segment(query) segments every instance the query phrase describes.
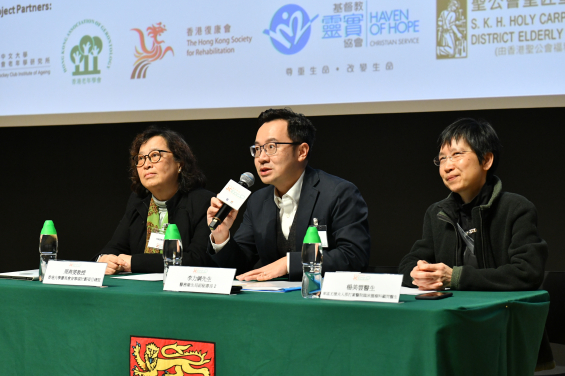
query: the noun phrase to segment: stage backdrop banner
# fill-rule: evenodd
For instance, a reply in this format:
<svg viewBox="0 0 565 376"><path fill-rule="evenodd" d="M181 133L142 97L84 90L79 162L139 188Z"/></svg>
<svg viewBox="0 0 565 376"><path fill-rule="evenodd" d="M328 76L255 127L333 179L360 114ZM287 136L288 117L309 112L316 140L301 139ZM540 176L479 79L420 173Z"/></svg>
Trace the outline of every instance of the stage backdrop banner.
<svg viewBox="0 0 565 376"><path fill-rule="evenodd" d="M24 115L99 113L268 107L273 106L332 105L360 103L411 103L460 99L560 97L565 94L563 63L565 59L565 0L372 0L347 2L325 1L204 1L62 1L29 4L8 0L0 4L0 125L10 125L13 117Z"/></svg>

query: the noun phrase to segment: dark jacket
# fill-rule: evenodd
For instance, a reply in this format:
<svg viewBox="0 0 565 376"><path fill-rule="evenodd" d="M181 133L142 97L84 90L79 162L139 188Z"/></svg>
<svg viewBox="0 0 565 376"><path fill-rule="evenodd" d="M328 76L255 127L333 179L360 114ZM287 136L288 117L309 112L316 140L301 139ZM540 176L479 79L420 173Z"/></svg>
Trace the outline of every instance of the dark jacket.
<svg viewBox="0 0 565 376"><path fill-rule="evenodd" d="M506 291L535 290L541 285L544 274L544 268L548 253L547 243L537 234L537 212L535 206L525 198L519 195L502 191L502 183L497 177L491 200L486 205L478 206L472 209L473 227L477 229L475 236L475 252L479 268L475 268L469 265L463 266L462 257L464 242L455 227L457 222L447 214L445 209L450 205L453 193L443 200L430 206L425 213L422 239L416 242L409 253L401 261L398 271L404 275L403 284L410 287L414 287L410 273L420 259L432 263L443 263L453 268L451 288L457 290Z"/></svg>
<svg viewBox="0 0 565 376"><path fill-rule="evenodd" d="M178 191L171 199L166 202L169 222L177 225L182 239L183 251L182 265L195 266L216 266L206 251L210 232L206 223L206 214L211 198L215 196L212 192L199 188L186 193ZM100 254L132 254L131 265L132 272L163 272L164 267L162 254L144 254L147 233L146 225L151 195L141 199L133 192L129 199L124 216L120 222L111 240L102 250Z"/></svg>
<svg viewBox="0 0 565 376"><path fill-rule="evenodd" d="M313 218L317 218L320 225L327 225L328 250L324 249L322 268L323 273L330 271L364 271L368 265L370 252L370 237L368 221L368 208L359 191L352 183L307 166L304 178L297 210L294 221L295 231L295 252L290 253L289 274L290 280L300 280L302 276L302 266L300 254L305 233ZM286 256L286 252L281 255L277 250L277 207L274 201L274 186L270 186L253 193L249 199L242 223L236 233L220 251L212 256L219 266L236 268L238 274L252 270L259 259L262 265L266 265ZM209 252L214 253L213 248L209 244Z"/></svg>

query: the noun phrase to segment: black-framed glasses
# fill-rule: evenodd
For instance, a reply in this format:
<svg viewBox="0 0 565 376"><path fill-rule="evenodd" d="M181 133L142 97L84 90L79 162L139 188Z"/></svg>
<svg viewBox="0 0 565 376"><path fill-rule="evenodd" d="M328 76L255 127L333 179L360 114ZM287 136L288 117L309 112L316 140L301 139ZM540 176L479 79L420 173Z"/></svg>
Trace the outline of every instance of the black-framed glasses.
<svg viewBox="0 0 565 376"><path fill-rule="evenodd" d="M164 150L154 150L149 153L150 154L144 155L140 154L132 157L134 164L138 167L140 167L144 165L147 157L152 163L156 163L160 161L162 157L162 153L171 153L172 155L172 152Z"/></svg>
<svg viewBox="0 0 565 376"><path fill-rule="evenodd" d="M468 153L472 151L459 151L450 156L439 156L435 157L433 161L435 165L439 167L440 166L445 163L448 159L452 162L454 163L459 161L463 157L465 153Z"/></svg>
<svg viewBox="0 0 565 376"><path fill-rule="evenodd" d="M266 143L263 145L251 145L250 150L252 157L259 157L261 153L261 149L265 151L266 155L272 155L276 154L277 150L277 145L283 144L294 145L299 145L302 143L300 142L268 142L270 143Z"/></svg>

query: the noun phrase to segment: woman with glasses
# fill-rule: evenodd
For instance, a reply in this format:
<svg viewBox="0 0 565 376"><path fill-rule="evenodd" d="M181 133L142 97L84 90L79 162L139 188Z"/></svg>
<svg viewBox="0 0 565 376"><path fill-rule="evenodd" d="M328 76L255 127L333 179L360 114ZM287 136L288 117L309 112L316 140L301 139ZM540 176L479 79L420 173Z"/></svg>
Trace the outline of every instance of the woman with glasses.
<svg viewBox="0 0 565 376"><path fill-rule="evenodd" d="M132 192L127 205L126 211L111 240L101 252L98 261L107 263L106 275L121 272L163 272L162 243L161 239L168 224L176 224L181 236L183 248L182 264L193 266L215 266L206 251L209 232L206 222L206 213L213 193L204 189L206 178L197 166L195 157L189 147L180 134L170 130L151 126L135 138L130 148L130 176Z"/></svg>

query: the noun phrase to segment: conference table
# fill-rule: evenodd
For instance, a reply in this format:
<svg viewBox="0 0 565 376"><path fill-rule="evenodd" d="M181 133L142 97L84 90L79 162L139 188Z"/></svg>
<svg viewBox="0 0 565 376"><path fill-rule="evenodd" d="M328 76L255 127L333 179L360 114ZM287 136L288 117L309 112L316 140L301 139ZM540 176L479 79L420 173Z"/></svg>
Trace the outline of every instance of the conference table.
<svg viewBox="0 0 565 376"><path fill-rule="evenodd" d="M299 291L284 293L242 292L236 295L200 294L162 291L162 282L126 280L104 277L104 288L48 285L36 281L0 280L0 346L2 357L0 374L49 375L133 375L132 337L165 339L172 343L208 343L214 350L205 354L210 375L526 375L533 375L549 304L549 297L546 291L511 292L474 292L454 291L451 298L432 301L417 300L411 295L401 295L400 303L353 302L303 299ZM165 371L147 374L162 376ZM141 345L141 355L148 348Z"/></svg>

